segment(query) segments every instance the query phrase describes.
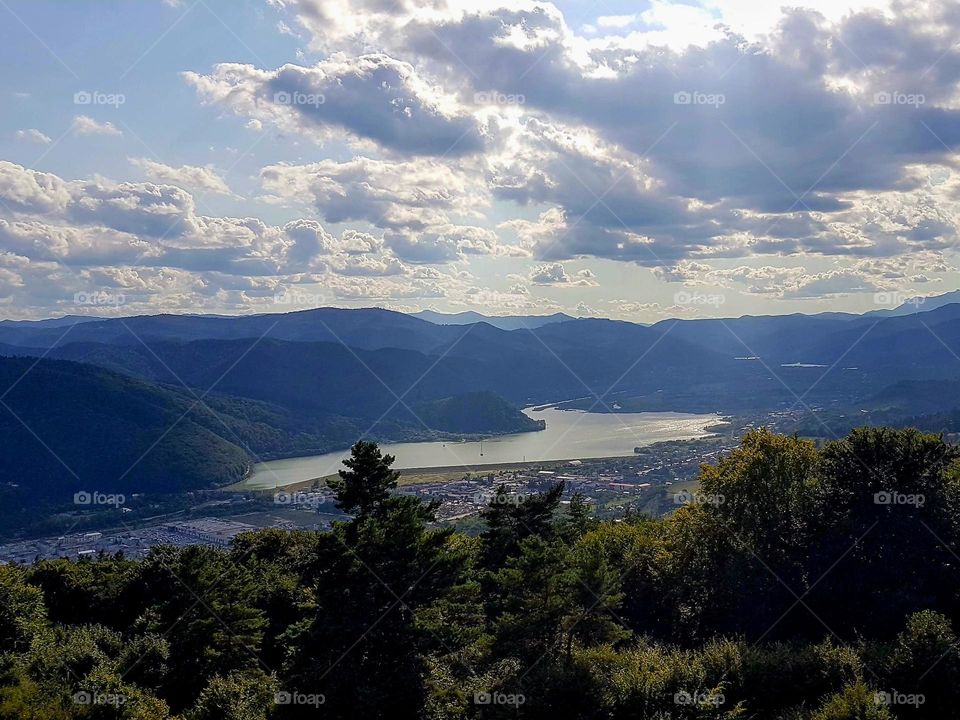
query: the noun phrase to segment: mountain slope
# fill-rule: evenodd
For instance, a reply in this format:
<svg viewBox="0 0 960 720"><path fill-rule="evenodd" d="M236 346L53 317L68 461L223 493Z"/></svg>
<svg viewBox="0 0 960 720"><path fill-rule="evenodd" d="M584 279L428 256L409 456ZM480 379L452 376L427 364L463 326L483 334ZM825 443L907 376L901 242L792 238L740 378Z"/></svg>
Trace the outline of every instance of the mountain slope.
<svg viewBox="0 0 960 720"><path fill-rule="evenodd" d="M4 440L0 477L5 507L30 505L40 501L68 502L80 490L117 493L185 491L230 482L241 478L249 464L249 456L239 445L225 437L228 433L210 413L185 395L95 367L62 361L0 358L0 386L11 387L0 410L0 435Z"/></svg>
<svg viewBox="0 0 960 720"><path fill-rule="evenodd" d="M494 393L484 392L463 394L417 405L412 409L427 426L467 434L499 434L542 430L545 426L544 421L537 421L528 417L515 407Z"/></svg>

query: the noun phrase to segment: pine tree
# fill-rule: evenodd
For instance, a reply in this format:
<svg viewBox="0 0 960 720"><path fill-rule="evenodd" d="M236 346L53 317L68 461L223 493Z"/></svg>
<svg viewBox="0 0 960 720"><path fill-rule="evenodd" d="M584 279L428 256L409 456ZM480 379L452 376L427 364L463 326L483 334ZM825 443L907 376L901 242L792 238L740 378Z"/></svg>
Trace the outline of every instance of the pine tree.
<svg viewBox="0 0 960 720"><path fill-rule="evenodd" d="M348 469L339 471L340 481L334 481L338 508L348 513L354 513L358 518L365 517L378 511L389 497L390 491L397 486L400 475L398 471L390 469L396 457L389 455L383 455L376 443L360 440L351 449L351 457L342 462Z"/></svg>

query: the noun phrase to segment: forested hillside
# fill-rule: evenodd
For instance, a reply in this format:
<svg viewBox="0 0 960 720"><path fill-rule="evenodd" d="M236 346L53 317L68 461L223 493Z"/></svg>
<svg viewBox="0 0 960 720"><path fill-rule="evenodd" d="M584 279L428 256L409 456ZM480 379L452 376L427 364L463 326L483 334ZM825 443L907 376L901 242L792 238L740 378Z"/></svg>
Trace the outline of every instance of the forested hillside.
<svg viewBox="0 0 960 720"><path fill-rule="evenodd" d="M470 536L431 525L433 508L412 497L391 494L399 476L373 444L359 443L336 489L340 507L354 516L328 533L263 531L240 536L229 552L197 547L156 549L147 560L45 561L28 568L0 568L0 718L123 717L252 720L259 718L516 718L836 720L954 718L960 705L960 657L957 652L960 515L960 453L939 436L871 428L818 448L804 440L755 431L734 451L703 471L693 501L663 521L634 517L600 524L580 496L560 510L560 486L542 495L514 497L501 490L485 512L483 534Z"/></svg>
<svg viewBox="0 0 960 720"><path fill-rule="evenodd" d="M190 379L197 381L195 387L180 385L172 374L156 377L148 367L140 373L157 381L142 380L88 364L34 358L0 358L0 386L8 389L0 409L0 432L3 438L3 461L0 465L0 528L7 530L22 525L40 509L70 503L75 492L175 494L239 481L255 461L277 457L318 454L348 447L359 435L387 440L448 438L471 433L494 434L542 429L517 408L492 393L453 396L419 405L415 413L379 386L370 405L342 400L343 380L319 374L304 389L303 363L295 380L296 363L264 376L253 366L241 366L233 376L222 372L233 357L221 348L197 361ZM329 408L342 408L339 415Z"/></svg>
<svg viewBox="0 0 960 720"><path fill-rule="evenodd" d="M40 499L66 501L77 490L112 492L184 491L240 479L248 466L250 458L240 446L239 431L252 441L264 428L263 423L246 417L220 398L212 401L221 411L215 414L193 396L78 363L24 359L0 359L0 384L9 389L2 401L5 407L0 416L0 431L4 439L0 478L5 496L4 511L10 513L21 504L33 505ZM245 408L262 413L265 408Z"/></svg>
<svg viewBox="0 0 960 720"><path fill-rule="evenodd" d="M459 395L417 405L412 408L413 412L427 426L433 428L443 428L452 432L468 434L490 434L511 433L542 430L545 426L545 421L532 419L523 414L496 394L489 392L479 392Z"/></svg>

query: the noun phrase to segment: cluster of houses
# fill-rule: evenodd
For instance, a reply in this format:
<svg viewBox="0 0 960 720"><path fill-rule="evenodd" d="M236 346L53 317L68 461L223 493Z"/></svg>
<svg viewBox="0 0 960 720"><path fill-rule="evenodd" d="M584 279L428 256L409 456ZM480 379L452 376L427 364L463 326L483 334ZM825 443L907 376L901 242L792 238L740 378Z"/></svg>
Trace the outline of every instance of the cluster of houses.
<svg viewBox="0 0 960 720"><path fill-rule="evenodd" d="M172 545L176 546L203 545L224 548L228 547L237 534L257 529L251 525L226 519L214 518L202 518L194 520L170 523L146 528L126 530L118 533L89 532L63 535L58 537L24 541L0 546L0 563L30 564L36 560L64 558L74 560L97 557L101 552L112 555L121 552L127 557L138 558L145 556L151 547L158 545Z"/></svg>

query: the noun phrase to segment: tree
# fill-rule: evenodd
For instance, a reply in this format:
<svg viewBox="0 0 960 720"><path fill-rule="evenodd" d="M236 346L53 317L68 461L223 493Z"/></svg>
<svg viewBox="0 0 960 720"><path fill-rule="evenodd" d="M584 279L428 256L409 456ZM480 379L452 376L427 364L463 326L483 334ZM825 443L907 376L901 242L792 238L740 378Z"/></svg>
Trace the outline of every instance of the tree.
<svg viewBox="0 0 960 720"><path fill-rule="evenodd" d="M452 529L430 530L426 525L435 519L435 503L424 504L414 497L387 495L385 490L375 503L368 504L349 523L338 523L324 544L337 552L323 553L327 561L309 574L317 579L312 589L315 599L314 615L291 630L285 689L325 696L324 711L339 716L374 718L417 718L424 703L424 648L437 641L436 636L424 637L431 623L417 624L418 613L443 598L461 577L463 553L451 548ZM389 466L393 457L371 462L380 455L366 446L355 450L362 460L352 467L364 468L348 480L356 487ZM396 473L389 471L395 484Z"/></svg>
<svg viewBox="0 0 960 720"><path fill-rule="evenodd" d="M565 628L573 624L572 618L576 613L572 588L577 578L569 563L569 550L563 542L556 540L549 541L537 535L532 535L520 542L517 554L507 558L502 568L491 574L491 589L488 599L488 615L494 626L494 652L497 657L516 657L529 665L543 656L548 658L559 657L566 640Z"/></svg>
<svg viewBox="0 0 960 720"><path fill-rule="evenodd" d="M587 536L573 548L570 557L574 581L571 585L570 593L574 602L574 609L567 623L566 636L566 655L568 662L572 654L574 638L586 645L610 643L627 638L630 634L617 615L624 598L620 574L608 562L599 537Z"/></svg>
<svg viewBox="0 0 960 720"><path fill-rule="evenodd" d="M275 678L260 671L250 671L230 674L225 677L215 676L202 691L194 707L186 716L188 720L266 720L275 707L275 698L279 688Z"/></svg>
<svg viewBox="0 0 960 720"><path fill-rule="evenodd" d="M47 631L47 614L42 591L27 584L24 579L24 572L15 566L0 566L0 659L7 653L21 652L28 648L35 638Z"/></svg>
<svg viewBox="0 0 960 720"><path fill-rule="evenodd" d="M893 720L894 716L890 712L887 707L877 700L877 693L861 683L846 686L842 691L829 697L821 708L812 716L814 720Z"/></svg>
<svg viewBox="0 0 960 720"><path fill-rule="evenodd" d="M395 460L394 456L382 454L377 443L360 440L351 447L351 457L342 462L348 469L339 471L339 480L332 482L337 496L337 507L346 512L362 517L374 513L382 506L398 483L400 472L390 469Z"/></svg>
<svg viewBox="0 0 960 720"><path fill-rule="evenodd" d="M517 552L522 541L529 537L552 538L555 534L553 522L565 485L560 481L546 492L527 496L513 496L508 494L504 485L498 486L486 509L481 512L482 519L486 522L487 528L482 534L486 547L485 565L489 568L499 567L507 557Z"/></svg>
<svg viewBox="0 0 960 720"><path fill-rule="evenodd" d="M828 443L820 453L819 492L823 496L815 516L815 538L807 567L810 578L825 576L806 600L812 610L830 627L845 626L878 638L889 638L909 614L925 609L941 609L954 618L960 614L956 589L960 581L960 568L953 550L960 541L960 507L956 474L959 449L938 435L887 428L859 428L844 439Z"/></svg>
<svg viewBox="0 0 960 720"><path fill-rule="evenodd" d="M169 642L171 656L174 660L165 678L163 692L175 711L186 708L214 675L225 676L234 671L252 669L258 666L265 622L263 612L253 604L258 591L253 574L246 568L232 561L228 553L210 547L198 546L175 548L164 546L153 550L144 563L128 594L130 601L140 603L141 615L137 622L143 629L160 634Z"/></svg>
<svg viewBox="0 0 960 720"><path fill-rule="evenodd" d="M911 710L910 716L921 720L945 717L955 713L960 704L960 656L957 649L957 639L946 616L929 610L916 613L907 618L906 629L898 635L888 662L888 677L891 690L910 696L923 696L925 702Z"/></svg>
<svg viewBox="0 0 960 720"><path fill-rule="evenodd" d="M592 513L592 509L585 495L580 492L575 492L571 497L566 513L561 526L561 533L568 542L574 542L591 530L597 527L599 523Z"/></svg>

